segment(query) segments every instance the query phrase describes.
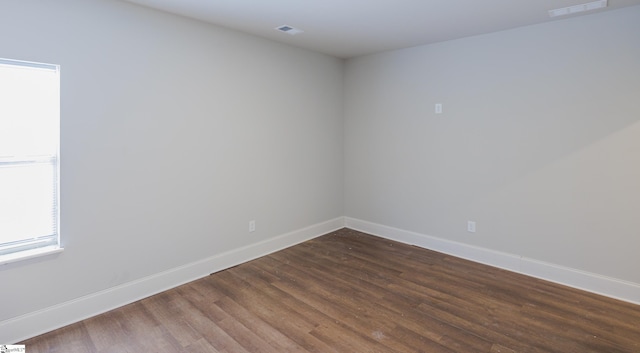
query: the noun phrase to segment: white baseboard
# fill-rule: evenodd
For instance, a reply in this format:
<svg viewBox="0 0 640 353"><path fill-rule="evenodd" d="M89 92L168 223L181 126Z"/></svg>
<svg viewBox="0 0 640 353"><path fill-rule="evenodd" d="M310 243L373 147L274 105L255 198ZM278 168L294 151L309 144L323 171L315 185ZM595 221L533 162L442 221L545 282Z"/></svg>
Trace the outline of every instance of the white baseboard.
<svg viewBox="0 0 640 353"><path fill-rule="evenodd" d="M443 239L361 220L345 217L345 226L349 228L385 238L425 248L480 263L500 268L583 290L640 305L640 284L565 267L516 255Z"/></svg>
<svg viewBox="0 0 640 353"><path fill-rule="evenodd" d="M206 276L211 273L226 269L328 233L344 227L344 218L340 217L335 219L317 224L237 249L220 254L176 268L111 288L41 310L0 322L0 344L6 344L15 343L65 326L108 311Z"/></svg>

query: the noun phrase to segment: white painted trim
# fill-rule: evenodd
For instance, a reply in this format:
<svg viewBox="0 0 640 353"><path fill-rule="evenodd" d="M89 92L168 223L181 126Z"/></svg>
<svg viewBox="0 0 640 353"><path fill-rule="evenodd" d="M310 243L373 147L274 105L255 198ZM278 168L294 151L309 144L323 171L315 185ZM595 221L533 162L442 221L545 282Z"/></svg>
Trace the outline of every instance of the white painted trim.
<svg viewBox="0 0 640 353"><path fill-rule="evenodd" d="M562 266L520 256L422 234L357 219L345 217L345 226L349 228L388 239L425 248L480 263L500 268L564 285L640 305L640 284Z"/></svg>
<svg viewBox="0 0 640 353"><path fill-rule="evenodd" d="M48 256L60 253L65 249L56 245L54 246L50 246L11 253L9 254L0 256L0 266L1 266L16 262L23 261L39 257Z"/></svg>
<svg viewBox="0 0 640 353"><path fill-rule="evenodd" d="M320 223L237 249L233 250L140 279L34 312L0 322L0 344L9 344L22 341L108 311L206 276L211 273L223 270L331 232L344 227L344 218L340 217L335 219Z"/></svg>

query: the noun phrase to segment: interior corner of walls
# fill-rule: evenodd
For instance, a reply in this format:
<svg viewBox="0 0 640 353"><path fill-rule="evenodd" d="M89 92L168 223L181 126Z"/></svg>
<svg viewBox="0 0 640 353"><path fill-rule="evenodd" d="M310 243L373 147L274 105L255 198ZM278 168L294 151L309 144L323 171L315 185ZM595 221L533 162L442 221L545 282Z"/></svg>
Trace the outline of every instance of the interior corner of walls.
<svg viewBox="0 0 640 353"><path fill-rule="evenodd" d="M216 255L140 279L56 305L0 322L0 344L13 344L94 316L148 297L161 292L204 277L212 273L220 271L297 244L329 233L344 227L345 223L344 216L332 219L264 240L264 241Z"/></svg>
<svg viewBox="0 0 640 353"><path fill-rule="evenodd" d="M640 284L579 270L503 252L448 240L397 228L353 218L345 217L345 226L355 230L408 244L443 253L461 258L537 278L620 300L640 305Z"/></svg>

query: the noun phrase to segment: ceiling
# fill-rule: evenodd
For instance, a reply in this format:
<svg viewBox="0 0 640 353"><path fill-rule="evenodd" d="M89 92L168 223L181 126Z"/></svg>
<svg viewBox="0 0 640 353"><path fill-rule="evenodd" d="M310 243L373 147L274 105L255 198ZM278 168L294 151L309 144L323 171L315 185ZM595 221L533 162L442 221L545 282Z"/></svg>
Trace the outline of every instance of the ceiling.
<svg viewBox="0 0 640 353"><path fill-rule="evenodd" d="M365 0L125 0L130 2L204 21L220 26L342 58L347 58L384 51L443 41L545 22L558 20L640 4L640 0L608 0L608 8L550 19L548 10L582 4L593 0ZM294 36L274 29L285 24L305 32Z"/></svg>

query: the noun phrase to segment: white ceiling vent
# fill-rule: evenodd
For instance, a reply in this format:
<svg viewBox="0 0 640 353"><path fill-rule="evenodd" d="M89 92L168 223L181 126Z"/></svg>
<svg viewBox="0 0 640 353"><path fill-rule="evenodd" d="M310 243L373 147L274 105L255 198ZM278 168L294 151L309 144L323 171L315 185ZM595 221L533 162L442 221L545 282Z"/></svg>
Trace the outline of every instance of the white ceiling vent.
<svg viewBox="0 0 640 353"><path fill-rule="evenodd" d="M290 26L288 25L283 25L281 26L275 28L275 29L284 33L286 33L290 35L294 35L299 34L305 32L301 30Z"/></svg>
<svg viewBox="0 0 640 353"><path fill-rule="evenodd" d="M590 11L602 8L607 7L608 3L607 4L608 0L600 0L596 1L578 5L562 8L551 10L549 12L550 17L555 17L569 15L581 12Z"/></svg>

